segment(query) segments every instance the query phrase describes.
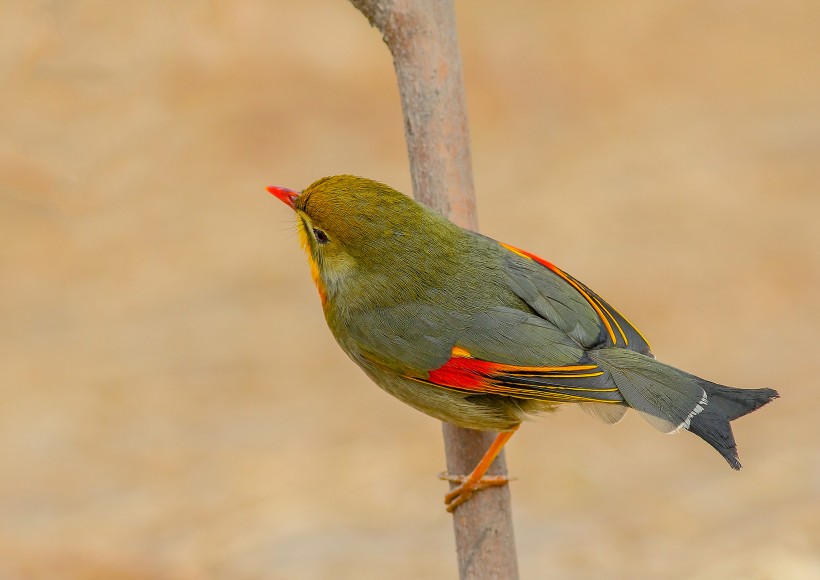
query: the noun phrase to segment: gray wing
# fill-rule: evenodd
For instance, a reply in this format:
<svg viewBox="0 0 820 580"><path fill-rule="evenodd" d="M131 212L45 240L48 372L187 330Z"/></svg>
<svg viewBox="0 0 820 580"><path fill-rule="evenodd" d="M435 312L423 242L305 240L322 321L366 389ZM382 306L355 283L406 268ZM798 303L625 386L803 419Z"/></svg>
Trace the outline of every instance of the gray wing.
<svg viewBox="0 0 820 580"><path fill-rule="evenodd" d="M353 348L359 350L362 356L383 366L409 376L426 376L427 372L441 367L450 360L456 347L468 351L473 358L509 365L532 366L561 366L578 364L584 355L583 348L562 330L540 316L512 308L500 306L470 313L445 311L437 306L423 303L410 303L383 308L375 308L354 317L356 322L347 322L346 327L353 341Z"/></svg>
<svg viewBox="0 0 820 580"><path fill-rule="evenodd" d="M586 349L606 346L624 348L647 355L651 355L648 343L638 330L620 313L582 283L552 264L536 256L502 244L508 250L505 256L505 269L511 290L541 316L566 333Z"/></svg>

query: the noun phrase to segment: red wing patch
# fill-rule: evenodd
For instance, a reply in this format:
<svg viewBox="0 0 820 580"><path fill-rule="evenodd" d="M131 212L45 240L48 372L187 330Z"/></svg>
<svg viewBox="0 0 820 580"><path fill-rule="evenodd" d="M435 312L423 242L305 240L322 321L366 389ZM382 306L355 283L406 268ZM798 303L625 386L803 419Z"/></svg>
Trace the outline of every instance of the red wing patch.
<svg viewBox="0 0 820 580"><path fill-rule="evenodd" d="M463 348L457 346L452 349L452 356L443 366L429 372L427 380L415 378L413 380L473 393L487 393L556 402L607 402L618 403L624 401L615 387L599 386L594 379L605 374L596 364L585 364L551 367L536 367L511 365L474 358Z"/></svg>

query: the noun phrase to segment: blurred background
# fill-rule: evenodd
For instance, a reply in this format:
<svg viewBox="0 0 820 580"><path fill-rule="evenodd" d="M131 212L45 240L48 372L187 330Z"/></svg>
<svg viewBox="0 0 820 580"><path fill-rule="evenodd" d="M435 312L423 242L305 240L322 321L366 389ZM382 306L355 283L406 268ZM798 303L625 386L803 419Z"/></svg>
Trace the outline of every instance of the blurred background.
<svg viewBox="0 0 820 580"><path fill-rule="evenodd" d="M269 183L301 189L323 175L354 172L410 191L400 106L389 53L375 30L346 0L132 2L3 0L0 30L0 578L294 579L447 578L457 575L450 519L441 502L447 486L435 476L445 465L439 424L383 394L339 351L324 322L288 209L263 190ZM820 394L816 374L820 309L820 2L804 1L550 2L458 2L481 231L552 260L607 298L648 335L660 359L731 386L777 386L783 398L734 424L745 469L735 474L712 449L691 435L663 436L632 414L614 428L601 425L573 407L522 428L508 447L520 563L524 578L720 578L799 579L820 577Z"/></svg>

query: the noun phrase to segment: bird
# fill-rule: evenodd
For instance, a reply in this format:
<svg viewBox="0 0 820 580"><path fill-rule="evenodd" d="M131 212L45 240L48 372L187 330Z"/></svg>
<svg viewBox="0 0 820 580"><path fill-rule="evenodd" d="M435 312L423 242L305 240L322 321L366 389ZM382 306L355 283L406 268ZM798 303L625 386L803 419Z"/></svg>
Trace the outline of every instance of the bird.
<svg viewBox="0 0 820 580"><path fill-rule="evenodd" d="M717 384L656 360L645 337L626 317L575 277L537 255L458 226L440 214L383 183L347 174L321 178L300 192L274 185L266 189L295 212L299 239L305 251L329 329L344 352L383 390L425 414L464 428L498 432L489 450L470 474L442 475L457 484L444 498L450 513L484 487L507 484L507 476L487 476L487 469L524 419L573 403L606 424L617 423L631 407L662 433L689 431L713 447L735 471L741 468L730 422L757 409L780 395L772 388L741 389Z"/></svg>

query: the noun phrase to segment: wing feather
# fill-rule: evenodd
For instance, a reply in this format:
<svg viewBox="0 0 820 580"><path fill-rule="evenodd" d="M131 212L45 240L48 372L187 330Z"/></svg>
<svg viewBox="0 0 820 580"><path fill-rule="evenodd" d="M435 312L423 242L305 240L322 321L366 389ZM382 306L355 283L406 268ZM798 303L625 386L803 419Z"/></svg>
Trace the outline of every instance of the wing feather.
<svg viewBox="0 0 820 580"><path fill-rule="evenodd" d="M636 327L614 308L585 285L550 262L530 253L500 242L502 247L509 251L508 270L513 291L541 315L553 322L588 348L596 346L612 346L624 348L649 355L650 347L648 342ZM574 298L575 302L567 308L570 312L559 312L562 306Z"/></svg>
<svg viewBox="0 0 820 580"><path fill-rule="evenodd" d="M429 372L427 378L407 377L423 382L457 390L475 393L489 393L558 403L567 402L591 402L605 404L624 403L618 388L608 383L607 373L595 363L581 361L577 364L558 366L524 366L493 362L473 357L468 350L461 346L455 346L452 350L452 357L442 366Z"/></svg>

